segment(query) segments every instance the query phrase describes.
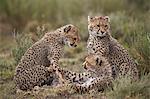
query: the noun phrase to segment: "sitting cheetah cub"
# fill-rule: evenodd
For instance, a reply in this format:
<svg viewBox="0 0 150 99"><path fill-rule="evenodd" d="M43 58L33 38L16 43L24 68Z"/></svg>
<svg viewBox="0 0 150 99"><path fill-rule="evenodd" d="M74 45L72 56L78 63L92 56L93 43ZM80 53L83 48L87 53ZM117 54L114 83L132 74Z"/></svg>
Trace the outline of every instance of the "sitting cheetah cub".
<svg viewBox="0 0 150 99"><path fill-rule="evenodd" d="M51 83L53 79L53 71L51 71L50 66L53 66L53 68L56 72L57 76L58 74L60 79L61 78L61 74L58 71L59 65L58 67L58 62L60 58L63 54L63 48L65 44L69 45L71 47L76 47L79 41L78 28L71 24L68 25L66 25L60 28L55 31L48 33L45 34L42 39L38 41L29 48L22 57L21 61L20 62L16 68L15 74L14 76L14 80L17 87L17 89L25 90L29 90L33 89L34 86L41 86L45 84L51 84Z"/></svg>
<svg viewBox="0 0 150 99"><path fill-rule="evenodd" d="M138 78L138 72L137 67L134 61L130 56L128 53L128 52L123 46L119 44L117 40L112 37L110 31L110 20L108 16L100 16L90 17L89 15L88 20L88 26L89 36L87 45L88 53L91 54L89 53L101 54L101 55L106 57L111 65L112 67L113 72L114 76L115 77L120 74L121 75L128 75L132 78L130 79L137 80Z"/></svg>

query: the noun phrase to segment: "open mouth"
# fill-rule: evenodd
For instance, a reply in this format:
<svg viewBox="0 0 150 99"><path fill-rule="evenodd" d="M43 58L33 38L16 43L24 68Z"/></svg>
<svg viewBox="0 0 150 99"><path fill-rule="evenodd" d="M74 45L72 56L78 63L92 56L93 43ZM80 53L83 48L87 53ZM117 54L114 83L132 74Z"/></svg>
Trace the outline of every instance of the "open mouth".
<svg viewBox="0 0 150 99"><path fill-rule="evenodd" d="M91 69L87 69L88 72L92 72L92 73L96 74L95 70Z"/></svg>
<svg viewBox="0 0 150 99"><path fill-rule="evenodd" d="M85 66L83 62L84 69L90 72L95 72L95 70L91 68L86 66L86 64Z"/></svg>

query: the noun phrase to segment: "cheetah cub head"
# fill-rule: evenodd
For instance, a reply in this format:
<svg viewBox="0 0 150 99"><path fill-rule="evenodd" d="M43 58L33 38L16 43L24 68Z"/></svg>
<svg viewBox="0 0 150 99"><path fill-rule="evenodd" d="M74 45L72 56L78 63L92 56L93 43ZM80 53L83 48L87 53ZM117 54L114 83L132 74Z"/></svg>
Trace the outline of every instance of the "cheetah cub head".
<svg viewBox="0 0 150 99"><path fill-rule="evenodd" d="M110 25L110 20L108 16L98 16L92 17L88 16L88 30L90 35L104 37L105 36L109 33Z"/></svg>
<svg viewBox="0 0 150 99"><path fill-rule="evenodd" d="M70 47L76 47L78 42L80 41L80 38L78 32L78 28L71 24L67 24L69 25L64 25L66 26L62 27L64 34L64 40L63 38L64 43L68 45Z"/></svg>
<svg viewBox="0 0 150 99"><path fill-rule="evenodd" d="M85 59L85 62L82 64L84 68L85 69L90 72L93 72L98 73L100 69L103 69L104 67L109 65L108 61L107 60L107 59L100 55L92 54L88 55Z"/></svg>

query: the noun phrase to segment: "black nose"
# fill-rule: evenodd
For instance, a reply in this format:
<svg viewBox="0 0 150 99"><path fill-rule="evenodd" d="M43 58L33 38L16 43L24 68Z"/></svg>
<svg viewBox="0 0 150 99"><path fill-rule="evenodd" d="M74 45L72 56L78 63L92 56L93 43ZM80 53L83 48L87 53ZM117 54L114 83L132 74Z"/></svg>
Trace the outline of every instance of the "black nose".
<svg viewBox="0 0 150 99"><path fill-rule="evenodd" d="M78 46L74 43L73 43L69 45L72 45L70 46L76 47Z"/></svg>
<svg viewBox="0 0 150 99"><path fill-rule="evenodd" d="M102 34L105 32L101 31Z"/></svg>
<svg viewBox="0 0 150 99"><path fill-rule="evenodd" d="M75 47L77 47L76 43L74 46Z"/></svg>
<svg viewBox="0 0 150 99"><path fill-rule="evenodd" d="M69 44L72 46L73 46L73 44Z"/></svg>

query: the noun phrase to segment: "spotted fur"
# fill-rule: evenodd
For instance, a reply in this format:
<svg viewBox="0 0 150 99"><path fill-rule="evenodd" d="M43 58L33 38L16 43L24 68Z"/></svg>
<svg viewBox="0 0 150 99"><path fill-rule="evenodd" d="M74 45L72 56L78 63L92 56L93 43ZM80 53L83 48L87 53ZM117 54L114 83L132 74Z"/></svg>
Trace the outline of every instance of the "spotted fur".
<svg viewBox="0 0 150 99"><path fill-rule="evenodd" d="M87 45L88 53L91 54L89 53L101 54L101 55L106 57L111 65L116 67L113 67L115 71L114 72L114 77L117 77L119 75L128 75L132 78L130 79L137 80L138 78L138 72L137 67L133 59L128 53L128 52L122 45L118 43L118 41L111 36L110 29L110 20L108 16L97 16L93 17L89 17L88 19L88 23L89 37Z"/></svg>
<svg viewBox="0 0 150 99"><path fill-rule="evenodd" d="M60 72L63 78L64 80L65 78L65 83L69 84L70 85L71 83L71 88L75 90L75 91L79 93L83 93L88 92L92 90L99 91L101 91L107 88L112 86L112 79L113 81L112 74L112 68L107 60L107 59L100 55L92 54L91 54L87 56L84 63L83 64L84 68L86 71L87 72L80 73L74 72L63 68L59 68L59 74ZM53 68L50 69L54 70Z"/></svg>
<svg viewBox="0 0 150 99"><path fill-rule="evenodd" d="M35 86L40 86L44 84L51 84L51 83L53 79L53 73L50 68L52 66L56 73L61 79L61 76L58 71L59 68L58 63L59 59L62 57L63 53L63 48L65 44L69 45L71 47L76 47L79 40L78 30L77 27L74 26L70 24L69 24L60 28L55 31L51 32L45 34L42 39L38 41L29 48L22 57L21 61L20 62L16 68L14 79L15 82L18 89L25 90L31 89Z"/></svg>
<svg viewBox="0 0 150 99"><path fill-rule="evenodd" d="M112 79L113 81L112 74L112 69L109 63L106 58L102 57L104 56L93 54L91 54L87 56L84 63L83 64L84 68L93 76L87 79L89 80L86 80L84 83L80 84L76 83L78 84L73 84L72 88L76 90L77 92L82 93L88 92L92 90L97 91L102 91L109 87L112 87ZM92 75L94 74L95 76Z"/></svg>

